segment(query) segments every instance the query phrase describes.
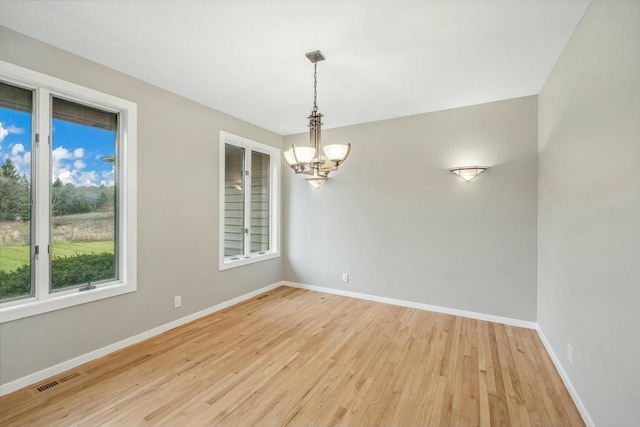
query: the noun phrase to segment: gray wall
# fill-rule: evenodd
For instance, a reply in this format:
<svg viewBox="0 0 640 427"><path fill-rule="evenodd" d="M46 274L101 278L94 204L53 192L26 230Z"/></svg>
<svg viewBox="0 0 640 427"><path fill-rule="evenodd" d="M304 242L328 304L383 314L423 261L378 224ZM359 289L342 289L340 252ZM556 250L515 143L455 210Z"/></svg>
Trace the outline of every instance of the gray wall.
<svg viewBox="0 0 640 427"><path fill-rule="evenodd" d="M285 280L531 321L536 321L537 96L522 98L323 131L323 143L352 142L351 157L320 190L314 190L289 168L284 171L284 259L283 272ZM492 168L467 184L447 170L451 166L485 164ZM285 150L292 144L308 145L307 134L285 136ZM351 274L348 284L341 281L343 271Z"/></svg>
<svg viewBox="0 0 640 427"><path fill-rule="evenodd" d="M640 1L595 0L590 6L539 95L539 163L538 322L596 425L601 426L637 426L640 419L640 233L640 61ZM573 364L566 359L566 342L573 346Z"/></svg>
<svg viewBox="0 0 640 427"><path fill-rule="evenodd" d="M282 146L282 137L68 53L0 27L0 59L138 103L138 292L2 324L0 328L0 382L5 383L105 346L240 295L281 280L281 259L275 259L218 273L218 133L220 129L278 147ZM172 307L174 295L182 295L183 306L177 310Z"/></svg>

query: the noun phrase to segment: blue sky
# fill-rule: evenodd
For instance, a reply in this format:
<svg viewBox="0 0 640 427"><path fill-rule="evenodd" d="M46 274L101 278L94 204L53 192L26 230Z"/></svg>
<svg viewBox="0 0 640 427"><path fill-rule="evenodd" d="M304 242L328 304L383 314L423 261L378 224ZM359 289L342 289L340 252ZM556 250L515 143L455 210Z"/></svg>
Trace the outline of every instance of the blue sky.
<svg viewBox="0 0 640 427"><path fill-rule="evenodd" d="M58 178L64 183L72 183L78 186L113 185L114 177L112 165L102 160L102 156L114 154L115 144L113 132L53 119L52 156L52 181ZM10 158L21 174L29 176L31 163L31 115L0 107L0 159L3 164L6 158Z"/></svg>

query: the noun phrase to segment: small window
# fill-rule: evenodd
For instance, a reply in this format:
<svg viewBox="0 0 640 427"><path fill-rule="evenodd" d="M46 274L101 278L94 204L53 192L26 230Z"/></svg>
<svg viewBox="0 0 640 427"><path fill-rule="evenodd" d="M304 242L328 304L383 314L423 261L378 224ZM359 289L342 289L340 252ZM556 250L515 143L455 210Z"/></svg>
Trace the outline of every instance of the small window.
<svg viewBox="0 0 640 427"><path fill-rule="evenodd" d="M221 202L220 225L220 269L222 270L272 258L279 256L278 240L279 198L279 184L277 179L280 175L280 150L273 147L224 132L220 133L221 184L220 195Z"/></svg>

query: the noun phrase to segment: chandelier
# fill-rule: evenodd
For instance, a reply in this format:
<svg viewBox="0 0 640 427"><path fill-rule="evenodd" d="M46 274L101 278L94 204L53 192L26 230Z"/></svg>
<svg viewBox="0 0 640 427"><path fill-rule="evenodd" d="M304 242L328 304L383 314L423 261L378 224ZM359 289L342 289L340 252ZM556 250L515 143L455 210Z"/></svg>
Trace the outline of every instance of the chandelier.
<svg viewBox="0 0 640 427"><path fill-rule="evenodd" d="M290 167L294 170L296 174L304 174L310 177L305 180L314 187L318 188L327 181L330 172L337 170L339 165L345 161L350 152L351 144L332 144L321 147L321 138L322 114L318 112L317 101L317 62L325 60L325 56L319 51L306 53L306 57L314 64L314 99L312 112L309 117L309 126L310 147L297 147L294 145L284 153L285 159Z"/></svg>

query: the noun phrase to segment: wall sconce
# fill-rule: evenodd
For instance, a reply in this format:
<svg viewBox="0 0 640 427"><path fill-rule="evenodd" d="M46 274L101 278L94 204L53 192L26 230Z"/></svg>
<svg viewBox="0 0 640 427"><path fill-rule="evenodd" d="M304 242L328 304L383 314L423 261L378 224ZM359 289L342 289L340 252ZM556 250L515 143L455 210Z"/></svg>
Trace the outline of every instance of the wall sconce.
<svg viewBox="0 0 640 427"><path fill-rule="evenodd" d="M450 171L458 176L464 180L468 182L472 180L477 176L489 168L486 166L461 166L459 167L451 168Z"/></svg>

